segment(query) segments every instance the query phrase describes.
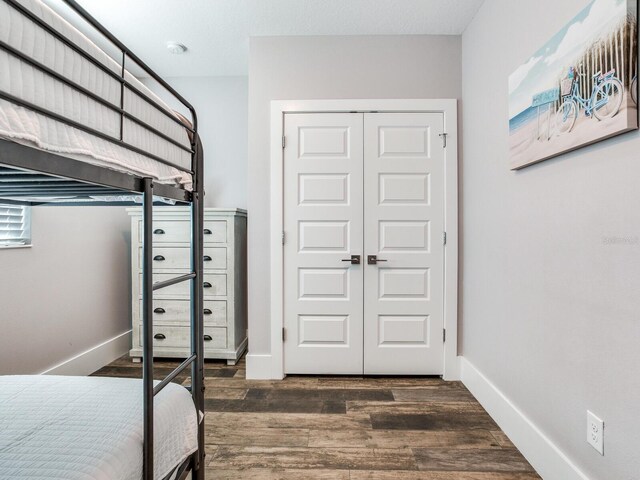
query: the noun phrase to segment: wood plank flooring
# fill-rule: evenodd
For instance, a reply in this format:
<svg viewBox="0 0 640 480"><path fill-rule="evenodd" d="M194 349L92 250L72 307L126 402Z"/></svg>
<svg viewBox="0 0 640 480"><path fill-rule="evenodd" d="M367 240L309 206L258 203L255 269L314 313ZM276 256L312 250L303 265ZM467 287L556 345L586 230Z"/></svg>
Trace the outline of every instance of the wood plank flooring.
<svg viewBox="0 0 640 480"><path fill-rule="evenodd" d="M387 378L290 376L281 381L245 380L245 363L243 359L237 366L231 367L222 362L208 361L206 365L206 459L208 480L476 480L532 480L540 478L491 418L460 382L445 382L437 378ZM125 356L93 374L102 376L141 377L141 366ZM156 360L157 379L167 375L179 362ZM181 375L176 381L189 384L187 376Z"/></svg>

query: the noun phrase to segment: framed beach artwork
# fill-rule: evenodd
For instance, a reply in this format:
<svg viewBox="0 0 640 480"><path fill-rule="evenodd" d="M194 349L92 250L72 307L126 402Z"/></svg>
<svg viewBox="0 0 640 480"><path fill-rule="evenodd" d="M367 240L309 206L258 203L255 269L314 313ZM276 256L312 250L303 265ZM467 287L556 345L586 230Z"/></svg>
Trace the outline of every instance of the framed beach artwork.
<svg viewBox="0 0 640 480"><path fill-rule="evenodd" d="M637 41L637 0L593 0L563 28L516 70L509 76L509 141L511 169L517 169L605 139L638 128L637 87L638 46Z"/></svg>

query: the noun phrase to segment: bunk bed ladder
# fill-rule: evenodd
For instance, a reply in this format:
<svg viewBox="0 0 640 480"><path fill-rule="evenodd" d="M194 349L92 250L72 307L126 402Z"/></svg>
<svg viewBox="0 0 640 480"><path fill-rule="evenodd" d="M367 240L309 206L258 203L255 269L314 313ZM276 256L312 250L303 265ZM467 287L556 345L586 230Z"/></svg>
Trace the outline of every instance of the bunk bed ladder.
<svg viewBox="0 0 640 480"><path fill-rule="evenodd" d="M143 243L142 294L143 314L142 323L143 363L143 404L144 420L143 433L144 437L143 448L143 480L154 480L154 397L167 385L191 365L191 393L197 411L198 431L198 450L191 456L191 470L193 480L204 480L204 357L202 280L203 268L203 212L201 197L202 190L196 186L192 194L191 211L191 272L162 282L153 283L153 180L145 177L143 195ZM153 291L186 281L191 281L191 355L186 359L164 379L154 386L153 373ZM187 473L185 470L179 479L185 478ZM201 146L198 139L198 145L201 155Z"/></svg>

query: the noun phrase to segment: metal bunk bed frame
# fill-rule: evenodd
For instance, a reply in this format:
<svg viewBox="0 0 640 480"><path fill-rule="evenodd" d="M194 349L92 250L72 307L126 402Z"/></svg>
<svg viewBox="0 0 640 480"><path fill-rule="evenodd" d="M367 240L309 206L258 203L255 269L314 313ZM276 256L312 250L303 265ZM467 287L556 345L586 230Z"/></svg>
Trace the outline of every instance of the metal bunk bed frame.
<svg viewBox="0 0 640 480"><path fill-rule="evenodd" d="M204 364L203 309L203 151L197 132L197 117L194 107L74 0L63 0L80 18L111 42L122 53L121 72L117 74L24 7L15 0L2 0L108 75L120 83L120 105L116 106L1 41L0 48L112 110L120 113L120 138L115 138L0 90L0 98L19 105L167 165L184 170L179 166L123 141L124 119L132 121L191 154L192 191L154 182L151 178L144 178L93 165L0 138L0 203L31 204L44 204L49 202L40 198L60 199L120 194L124 191L142 194L143 200L142 330L143 336L143 480L154 480L154 397L183 371L191 367L191 394L196 408L198 425L198 450L168 475L176 480L185 480L191 471L193 480L204 480ZM153 292L184 281L191 281L191 355L163 380L154 385L153 372ZM155 195L191 205L191 273L161 282L153 283L153 195ZM191 148L187 148L124 110L125 89L129 89L164 115L183 127L192 134ZM125 78L125 64L127 57L170 93L191 112L193 126L188 127ZM38 202L29 201L35 197L39 198Z"/></svg>

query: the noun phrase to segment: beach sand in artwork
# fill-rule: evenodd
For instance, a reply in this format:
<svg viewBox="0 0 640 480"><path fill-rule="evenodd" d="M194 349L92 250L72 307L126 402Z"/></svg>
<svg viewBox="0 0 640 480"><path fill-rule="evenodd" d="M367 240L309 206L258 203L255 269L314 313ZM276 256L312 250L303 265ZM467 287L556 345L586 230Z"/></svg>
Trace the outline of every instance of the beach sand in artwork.
<svg viewBox="0 0 640 480"><path fill-rule="evenodd" d="M511 168L518 168L576 148L632 129L637 125L637 105L629 98L625 98L618 114L611 118L600 121L594 118L586 117L582 108L571 132L558 136L554 131L554 112L551 113L551 124L549 129L546 112L540 115L540 135L538 139L538 121L535 117L510 134L509 140L511 163ZM551 131L550 137L547 141L547 131Z"/></svg>

